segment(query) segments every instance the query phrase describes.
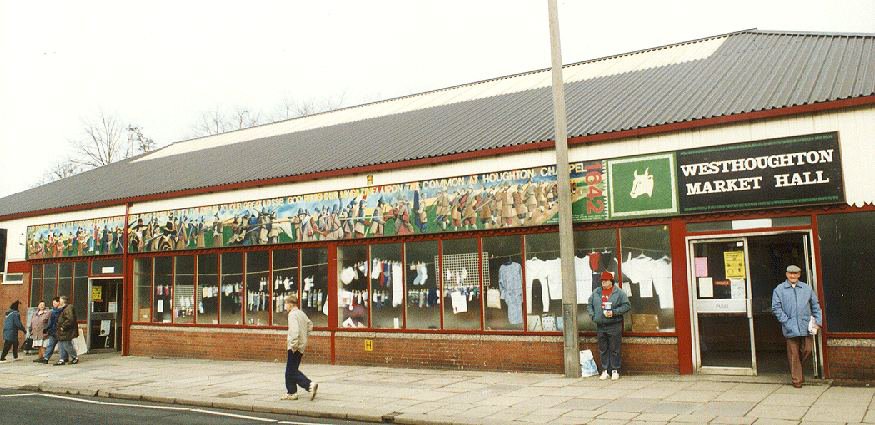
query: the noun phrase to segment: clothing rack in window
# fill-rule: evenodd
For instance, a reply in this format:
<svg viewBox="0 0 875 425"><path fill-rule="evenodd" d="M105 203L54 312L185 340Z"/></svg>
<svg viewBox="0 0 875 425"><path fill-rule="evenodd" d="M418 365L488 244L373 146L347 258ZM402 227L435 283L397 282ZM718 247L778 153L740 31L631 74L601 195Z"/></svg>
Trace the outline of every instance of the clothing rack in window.
<svg viewBox="0 0 875 425"><path fill-rule="evenodd" d="M442 256L443 274L438 270L437 263L439 258L435 255L435 274L440 277L443 282L445 289L454 289L477 284L479 278L476 264L480 263L477 251L472 253L452 254L445 254ZM489 262L484 260L481 264L481 269L484 287L489 286ZM483 256L488 257L489 253L484 251Z"/></svg>

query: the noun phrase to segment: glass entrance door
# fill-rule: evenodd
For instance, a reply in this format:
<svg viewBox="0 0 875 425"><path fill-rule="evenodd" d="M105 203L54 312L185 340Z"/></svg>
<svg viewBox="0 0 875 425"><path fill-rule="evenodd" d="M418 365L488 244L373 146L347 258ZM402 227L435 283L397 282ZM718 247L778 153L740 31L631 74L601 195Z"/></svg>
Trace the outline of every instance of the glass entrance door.
<svg viewBox="0 0 875 425"><path fill-rule="evenodd" d="M756 361L752 313L748 246L746 238L728 238L717 240L694 240L690 241L693 307L696 327L697 369L703 373L756 375Z"/></svg>
<svg viewBox="0 0 875 425"><path fill-rule="evenodd" d="M88 329L89 350L108 349L117 351L121 349L121 320L122 316L121 309L123 304L122 289L122 281L118 279L92 279L89 283L90 291Z"/></svg>

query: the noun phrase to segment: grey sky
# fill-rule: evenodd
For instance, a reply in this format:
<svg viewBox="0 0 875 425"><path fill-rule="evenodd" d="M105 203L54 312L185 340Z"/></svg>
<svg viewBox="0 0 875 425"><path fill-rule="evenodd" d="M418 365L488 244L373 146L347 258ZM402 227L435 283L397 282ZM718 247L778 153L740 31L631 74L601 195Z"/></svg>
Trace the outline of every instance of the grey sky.
<svg viewBox="0 0 875 425"><path fill-rule="evenodd" d="M217 1L38 1L0 0L0 197L28 189L51 164L67 154L69 140L80 136L82 121L103 111L144 127L144 133L163 145L190 137L201 112L216 108L244 107L269 114L285 99L299 101L343 98L346 106L550 66L546 0L454 1ZM559 1L564 63L572 62L750 28L807 31L875 32L875 0L705 2L701 1Z"/></svg>

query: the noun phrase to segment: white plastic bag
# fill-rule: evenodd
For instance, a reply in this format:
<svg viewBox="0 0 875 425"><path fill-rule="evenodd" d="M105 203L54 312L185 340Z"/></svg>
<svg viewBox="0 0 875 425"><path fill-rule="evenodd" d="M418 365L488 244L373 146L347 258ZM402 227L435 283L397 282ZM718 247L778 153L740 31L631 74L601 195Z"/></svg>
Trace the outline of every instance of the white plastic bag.
<svg viewBox="0 0 875 425"><path fill-rule="evenodd" d="M88 347L84 337L81 332L72 342L75 349L78 357L88 352Z"/></svg>
<svg viewBox="0 0 875 425"><path fill-rule="evenodd" d="M586 377L598 375L598 369L594 360L591 350L581 350L579 353L582 377Z"/></svg>

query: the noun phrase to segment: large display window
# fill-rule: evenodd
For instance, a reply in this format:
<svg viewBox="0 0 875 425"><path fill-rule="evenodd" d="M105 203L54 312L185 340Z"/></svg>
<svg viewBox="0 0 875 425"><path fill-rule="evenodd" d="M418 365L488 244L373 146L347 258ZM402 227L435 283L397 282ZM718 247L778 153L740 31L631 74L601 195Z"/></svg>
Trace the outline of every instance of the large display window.
<svg viewBox="0 0 875 425"><path fill-rule="evenodd" d="M485 263L483 283L484 299L484 330L523 330L523 290L522 267L522 240L520 236L498 236L482 238L482 258Z"/></svg>
<svg viewBox="0 0 875 425"><path fill-rule="evenodd" d="M273 325L278 326L288 326L288 317L285 311L285 298L293 294L297 295L299 287L298 282L300 281L299 270L299 250L278 250L272 252L273 258L273 292L274 300L272 304L273 308Z"/></svg>
<svg viewBox="0 0 875 425"><path fill-rule="evenodd" d="M477 330L481 329L481 312L480 259L477 239L452 239L442 241L441 270L441 277L443 289L442 299L443 309L443 329ZM488 277L488 269L484 272Z"/></svg>
<svg viewBox="0 0 875 425"><path fill-rule="evenodd" d="M197 324L217 324L219 311L219 288L218 265L218 255L212 254L200 255L197 258L197 291L198 301L196 317Z"/></svg>
<svg viewBox="0 0 875 425"><path fill-rule="evenodd" d="M243 289L243 258L244 254L239 252L231 252L221 254L220 277L221 286L219 290L220 308L219 317L219 324L239 325L243 324L243 317L242 306L243 298L242 293Z"/></svg>
<svg viewBox="0 0 875 425"><path fill-rule="evenodd" d="M875 311L872 307L875 301L871 277L875 271L875 246L872 242L875 238L875 211L842 214L822 215L817 217L817 224L820 247L825 312L827 329L831 332L875 332Z"/></svg>
<svg viewBox="0 0 875 425"><path fill-rule="evenodd" d="M174 260L174 286L172 290L173 296L173 319L174 323L189 324L194 322L194 314L196 301L194 295L195 263L195 256L177 256Z"/></svg>
<svg viewBox="0 0 875 425"><path fill-rule="evenodd" d="M247 325L258 326L265 326L269 324L269 315L268 311L271 304L269 283L270 277L270 251L254 251L246 254L246 277L245 281L246 285L245 290L246 307L245 316Z"/></svg>
<svg viewBox="0 0 875 425"><path fill-rule="evenodd" d="M153 302L152 321L159 323L172 323L172 317L173 263L174 257L166 256L154 258L153 291L154 300Z"/></svg>
<svg viewBox="0 0 875 425"><path fill-rule="evenodd" d="M562 283L558 232L528 235L525 236L526 261L524 265L525 271L525 286L528 331L559 331L562 303Z"/></svg>
<svg viewBox="0 0 875 425"><path fill-rule="evenodd" d="M134 260L133 281L133 288L134 322L149 322L151 317L152 293L152 282L153 262L153 258L138 258Z"/></svg>
<svg viewBox="0 0 875 425"><path fill-rule="evenodd" d="M337 265L338 305L337 326L345 328L369 328L369 299L370 267L368 255L368 245L357 245L355 246L342 246L337 248Z"/></svg>
<svg viewBox="0 0 875 425"><path fill-rule="evenodd" d="M379 244L370 246L370 262L371 266L370 281L372 294L371 299L371 324L372 328L397 329L404 327L403 316L404 294L404 267L402 257L402 244Z"/></svg>
<svg viewBox="0 0 875 425"><path fill-rule="evenodd" d="M406 282L407 286L406 293L407 298L406 307L406 328L411 329L440 329L441 322L440 315L440 267L438 257L439 248L437 240L405 243Z"/></svg>
<svg viewBox="0 0 875 425"><path fill-rule="evenodd" d="M627 330L635 332L671 332L675 331L674 306L672 283L672 263L668 225L620 228L622 262L621 267L623 287L629 297L632 306L629 317L625 324Z"/></svg>
<svg viewBox="0 0 875 425"><path fill-rule="evenodd" d="M602 229L594 230L578 231L574 233L575 269L575 275L577 299L578 330L587 331L595 331L596 327L588 313L588 306L593 291L600 286L600 273L607 271L616 276L618 267L617 252L617 229Z"/></svg>
<svg viewBox="0 0 875 425"><path fill-rule="evenodd" d="M56 263L43 264L43 280L42 301L44 301L47 306L52 306L51 301L54 296L56 296L58 271L58 264Z"/></svg>
<svg viewBox="0 0 875 425"><path fill-rule="evenodd" d="M307 248L301 250L301 272L302 288L300 302L300 308L305 312L316 327L328 327L328 310L329 306L328 287L328 248Z"/></svg>
<svg viewBox="0 0 875 425"><path fill-rule="evenodd" d="M89 297L88 288L88 264L85 262L74 262L73 293L73 303L76 310L80 317L84 319L88 306ZM51 308L51 303L46 306Z"/></svg>
<svg viewBox="0 0 875 425"><path fill-rule="evenodd" d="M42 265L34 265L32 268L31 277L30 300L30 307L38 307L39 302L43 301L42 296L42 283L43 269ZM47 307L51 307L51 304L47 304Z"/></svg>

